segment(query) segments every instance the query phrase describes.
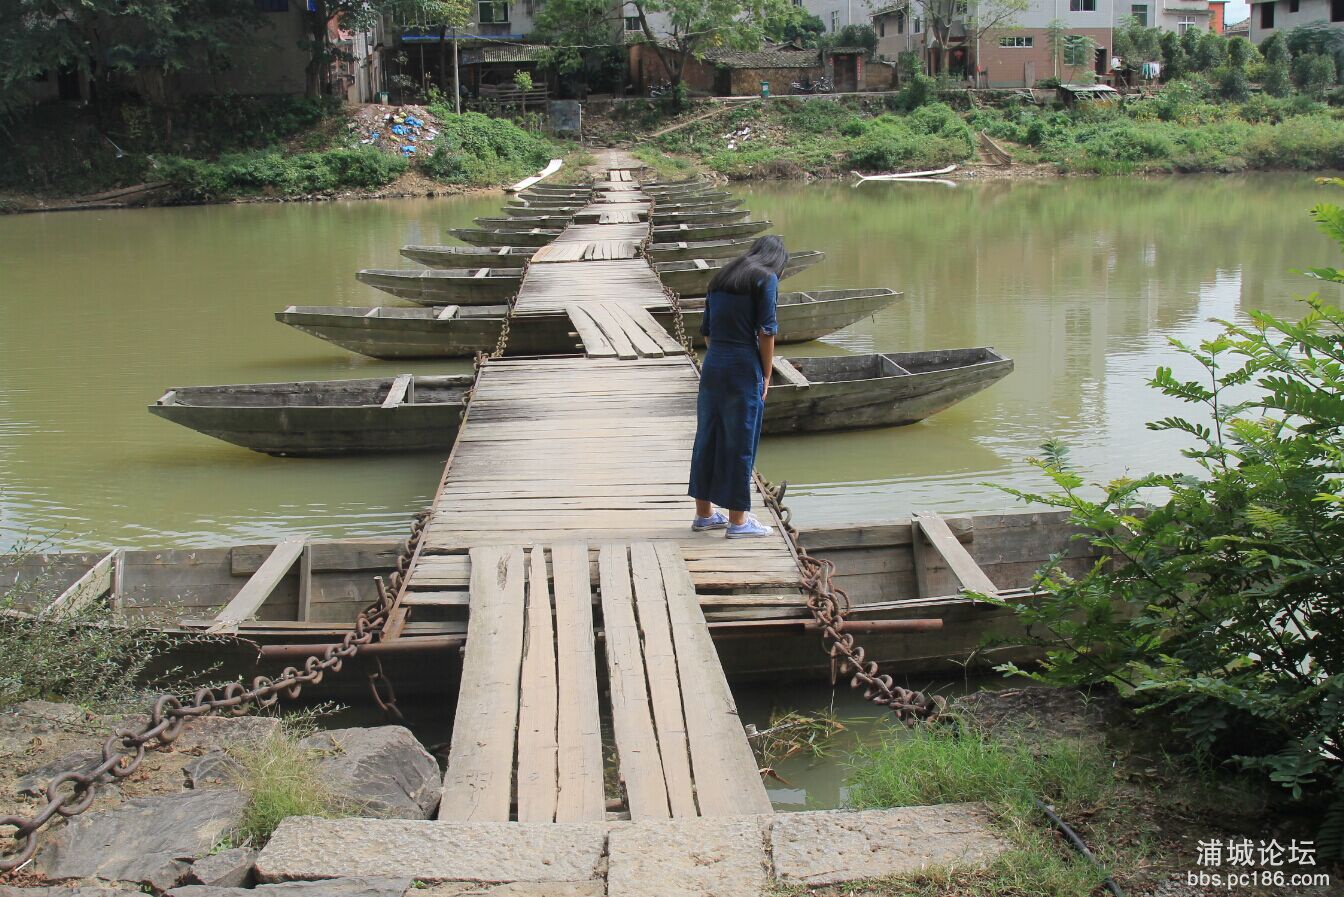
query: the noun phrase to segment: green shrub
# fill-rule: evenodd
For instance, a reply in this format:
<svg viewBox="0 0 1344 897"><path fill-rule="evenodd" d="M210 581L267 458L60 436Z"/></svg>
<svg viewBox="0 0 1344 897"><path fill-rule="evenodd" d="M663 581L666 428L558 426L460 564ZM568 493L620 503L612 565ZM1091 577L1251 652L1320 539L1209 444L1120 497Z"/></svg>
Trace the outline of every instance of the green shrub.
<svg viewBox="0 0 1344 897"><path fill-rule="evenodd" d="M517 180L545 165L556 151L556 147L548 141L519 127L510 121L470 112L457 115L445 107L436 104L430 110L440 121L440 133L433 153L421 160L420 167L431 176L448 183L484 185L504 183Z"/></svg>
<svg viewBox="0 0 1344 897"><path fill-rule="evenodd" d="M1287 168L1303 170L1337 169L1344 166L1344 122L1321 115L1295 117L1279 125L1258 128L1248 139L1245 149L1248 162L1255 168Z"/></svg>
<svg viewBox="0 0 1344 897"><path fill-rule="evenodd" d="M214 161L169 157L160 161L160 173L170 184L173 195L179 200L202 201L245 195L296 196L347 189L375 188L389 183L406 170L407 164L402 158L386 154L372 147L363 147L356 149L334 149L323 152L286 155L277 150L225 155Z"/></svg>
<svg viewBox="0 0 1344 897"><path fill-rule="evenodd" d="M1048 443L1039 465L1058 490L1048 495L1007 491L1029 501L1064 508L1101 559L1076 578L1059 570L1057 558L1037 574L1045 599L1011 605L1047 651L1047 661L1030 676L1059 685L1107 683L1156 712L1204 757L1238 763L1284 789L1321 823L1316 845L1324 856L1344 855L1344 621L1339 614L1338 558L1344 553L1344 378L1344 311L1312 295L1304 318L1292 322L1252 310L1247 325L1224 323L1221 333L1193 348L1172 342L1200 374L1188 381L1162 366L1150 382L1161 394L1186 404L1194 413L1149 423L1149 429L1186 435L1190 444L1181 452L1196 472L1158 473L1091 486L1070 466L1064 446ZM1344 209L1322 203L1311 212L1323 231L1344 247ZM1312 268L1308 275L1332 284L1344 283L1344 270ZM1155 487L1170 497L1153 504L1142 500Z"/></svg>
<svg viewBox="0 0 1344 897"><path fill-rule="evenodd" d="M798 110L784 116L784 123L789 127L802 132L814 134L824 134L831 133L840 128L852 125L858 121L854 112L835 102L825 101L805 101L798 104Z"/></svg>
<svg viewBox="0 0 1344 897"><path fill-rule="evenodd" d="M971 130L955 112L944 104L939 103L920 107L906 117L885 115L866 121L850 143L845 157L847 165L861 170L884 171L903 167L938 164L970 158L974 151L974 140Z"/></svg>

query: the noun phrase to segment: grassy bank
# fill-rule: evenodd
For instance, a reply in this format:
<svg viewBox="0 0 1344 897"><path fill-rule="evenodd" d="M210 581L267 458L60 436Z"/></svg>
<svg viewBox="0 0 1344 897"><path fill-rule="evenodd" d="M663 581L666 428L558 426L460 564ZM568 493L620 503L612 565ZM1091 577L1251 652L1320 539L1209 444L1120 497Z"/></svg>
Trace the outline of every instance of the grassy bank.
<svg viewBox="0 0 1344 897"><path fill-rule="evenodd" d="M537 133L533 119L521 125L471 112L458 116L442 103L410 108L426 125L417 139L390 133L392 122L383 122L388 107L346 107L329 102L280 97L204 100L167 122L131 105L96 117L91 111L43 106L0 136L0 150L15 162L0 171L0 210L14 210L144 183L166 183L161 197L168 202L214 202L245 198L304 198L317 196L421 194L506 184L531 174L553 157L573 155L577 148L551 141ZM413 155L403 155L402 145L414 145Z"/></svg>
<svg viewBox="0 0 1344 897"><path fill-rule="evenodd" d="M1017 163L1049 164L1062 173L1111 174L1162 172L1223 172L1284 169L1325 170L1344 167L1344 110L1300 96L1280 99L1259 94L1240 104L1215 99L1203 83L1178 81L1152 97L1113 106L1039 107L1003 96L998 106L958 109L949 103L965 103L964 93L933 100L910 91L881 97L822 100L773 99L754 102L643 142L637 154L662 173L681 174L694 167L734 179L844 176L850 171L875 172L929 168L975 159L977 135L982 130L1005 146ZM615 138L641 142L640 133L666 128L668 120L654 117L640 104L633 104L612 122ZM684 118L705 112L698 108Z"/></svg>

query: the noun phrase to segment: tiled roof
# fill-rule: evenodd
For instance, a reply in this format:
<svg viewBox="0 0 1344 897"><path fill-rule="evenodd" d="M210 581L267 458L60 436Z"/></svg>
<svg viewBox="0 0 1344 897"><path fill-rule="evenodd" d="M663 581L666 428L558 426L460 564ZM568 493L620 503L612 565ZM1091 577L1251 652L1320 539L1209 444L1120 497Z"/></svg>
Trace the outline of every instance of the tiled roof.
<svg viewBox="0 0 1344 897"><path fill-rule="evenodd" d="M551 48L543 45L528 45L502 44L461 50L460 63L465 64L490 63L523 63L539 61L543 54Z"/></svg>
<svg viewBox="0 0 1344 897"><path fill-rule="evenodd" d="M794 68L815 66L820 64L820 53L816 50L800 50L790 49L765 49L757 51L745 51L721 49L704 50L700 55L704 60L712 64L732 68Z"/></svg>

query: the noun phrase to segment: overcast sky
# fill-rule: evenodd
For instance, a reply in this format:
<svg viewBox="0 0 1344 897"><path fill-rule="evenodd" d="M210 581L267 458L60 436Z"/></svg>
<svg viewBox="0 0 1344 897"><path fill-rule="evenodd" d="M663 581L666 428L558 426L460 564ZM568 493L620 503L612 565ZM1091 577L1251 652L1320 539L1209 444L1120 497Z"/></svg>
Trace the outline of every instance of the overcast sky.
<svg viewBox="0 0 1344 897"><path fill-rule="evenodd" d="M1228 24L1235 23L1247 18L1249 15L1249 4L1243 0L1231 0L1225 8L1225 19Z"/></svg>

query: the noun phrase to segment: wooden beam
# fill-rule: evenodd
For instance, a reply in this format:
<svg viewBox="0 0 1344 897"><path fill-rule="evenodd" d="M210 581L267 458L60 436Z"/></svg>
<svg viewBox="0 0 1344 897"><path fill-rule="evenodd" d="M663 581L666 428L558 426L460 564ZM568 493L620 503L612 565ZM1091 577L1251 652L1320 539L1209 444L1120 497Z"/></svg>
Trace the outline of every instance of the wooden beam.
<svg viewBox="0 0 1344 897"><path fill-rule="evenodd" d="M471 549L471 615L449 757L438 819L455 821L509 821L523 641L524 593L524 553L519 546L499 546Z"/></svg>
<svg viewBox="0 0 1344 897"><path fill-rule="evenodd" d="M773 370L787 382L796 387L803 389L809 388L812 383L790 362L786 358L776 355L773 359Z"/></svg>
<svg viewBox="0 0 1344 897"><path fill-rule="evenodd" d="M743 728L679 548L672 542L657 542L655 546L663 577L682 693L693 697L683 702L691 762L701 816L767 814L773 810L759 775L758 765Z"/></svg>
<svg viewBox="0 0 1344 897"><path fill-rule="evenodd" d="M302 554L307 538L284 540L277 545L269 557L244 585L226 607L217 614L212 625L206 632L213 633L236 630L239 624L255 615Z"/></svg>
<svg viewBox="0 0 1344 897"><path fill-rule="evenodd" d="M460 305L449 305L441 307L434 318L439 321L445 321L454 317L460 309Z"/></svg>
<svg viewBox="0 0 1344 897"><path fill-rule="evenodd" d="M533 547L530 553L526 611L526 638L522 662L519 713L517 800L519 822L554 822L558 791L557 768L557 679L554 630L545 551L543 547Z"/></svg>
<svg viewBox="0 0 1344 897"><path fill-rule="evenodd" d="M592 613L592 598L588 546L582 543L562 543L552 547L552 570L555 600L558 697L557 742L559 777L556 822L584 822L605 820L602 751Z"/></svg>
<svg viewBox="0 0 1344 897"><path fill-rule="evenodd" d="M401 374L395 378L387 395L380 406L385 409L395 407L404 401L413 384L413 374Z"/></svg>
<svg viewBox="0 0 1344 897"><path fill-rule="evenodd" d="M313 552L311 544L305 544L300 559L298 595L296 621L307 621L310 614L312 583Z"/></svg>
<svg viewBox="0 0 1344 897"><path fill-rule="evenodd" d="M101 596L113 589L118 551L112 551L102 558L38 613L38 618L50 618L77 613Z"/></svg>
<svg viewBox="0 0 1344 897"><path fill-rule="evenodd" d="M603 333L601 329L583 307L577 304L566 305L566 311L571 321L583 342L586 353L592 358L615 358L617 354L615 348Z"/></svg>
<svg viewBox="0 0 1344 897"><path fill-rule="evenodd" d="M992 596L997 594L997 588L949 528L946 521L940 516L933 513L918 512L912 515L912 522L918 530L921 538L917 538L915 543L917 552L923 547L922 542L934 551L944 561L959 584L962 591L969 591ZM925 583L922 576L927 575L927 566L917 557L916 573L921 582L921 596L932 597L924 591Z"/></svg>
<svg viewBox="0 0 1344 897"><path fill-rule="evenodd" d="M601 546L599 559L605 652L608 665L613 726L619 757L619 770L632 820L670 818L668 798L657 738L653 725L640 639L632 599L631 574L627 547L622 543Z"/></svg>

